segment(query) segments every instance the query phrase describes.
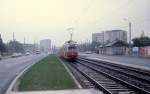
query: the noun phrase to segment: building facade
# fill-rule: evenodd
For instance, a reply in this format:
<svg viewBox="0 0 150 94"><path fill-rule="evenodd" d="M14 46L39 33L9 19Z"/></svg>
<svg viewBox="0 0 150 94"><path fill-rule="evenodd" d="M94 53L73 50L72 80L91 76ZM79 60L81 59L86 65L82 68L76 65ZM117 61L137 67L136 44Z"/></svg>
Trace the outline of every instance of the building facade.
<svg viewBox="0 0 150 94"><path fill-rule="evenodd" d="M43 39L45 40L41 40L40 43L40 51L46 53L50 53L51 51L51 40L49 39Z"/></svg>
<svg viewBox="0 0 150 94"><path fill-rule="evenodd" d="M111 30L109 31L105 31L104 36L104 43L110 43L114 41L118 40L122 41L127 42L127 32L123 30Z"/></svg>
<svg viewBox="0 0 150 94"><path fill-rule="evenodd" d="M39 45L37 44L23 44L23 45L25 52L34 53L35 53L35 51L39 50Z"/></svg>
<svg viewBox="0 0 150 94"><path fill-rule="evenodd" d="M114 41L119 40L126 42L127 42L127 32L123 30L110 30L108 31L104 31L101 33L93 33L92 36L92 42L97 42L103 44L104 43L105 44L110 43Z"/></svg>
<svg viewBox="0 0 150 94"><path fill-rule="evenodd" d="M102 44L104 40L104 33L93 33L92 36L92 42L97 42Z"/></svg>

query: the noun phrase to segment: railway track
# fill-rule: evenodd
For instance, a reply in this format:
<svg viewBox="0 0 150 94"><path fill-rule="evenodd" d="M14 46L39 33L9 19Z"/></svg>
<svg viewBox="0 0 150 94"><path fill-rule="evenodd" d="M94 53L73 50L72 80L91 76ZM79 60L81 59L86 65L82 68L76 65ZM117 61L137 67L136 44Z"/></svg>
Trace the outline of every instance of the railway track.
<svg viewBox="0 0 150 94"><path fill-rule="evenodd" d="M72 66L73 65L69 63L71 62L66 62L66 61L62 59L64 63L70 70L75 77L78 81L82 87L82 88L87 89L91 89L92 88L96 89L95 85L94 85L84 76L77 70Z"/></svg>
<svg viewBox="0 0 150 94"><path fill-rule="evenodd" d="M109 94L150 94L150 76L148 72L146 72L139 70L131 68L127 68L123 66L109 64L107 63L98 63L98 61L95 61L87 59L79 58L76 63L77 64L72 64L73 67L91 82L99 89L103 91L104 93Z"/></svg>
<svg viewBox="0 0 150 94"><path fill-rule="evenodd" d="M72 64L73 67L85 77L94 85L95 85L96 88L103 91L105 94L135 94L137 93L133 93L135 92L129 89L117 82L107 77L107 76L94 71L94 70L87 68L87 67L80 64Z"/></svg>

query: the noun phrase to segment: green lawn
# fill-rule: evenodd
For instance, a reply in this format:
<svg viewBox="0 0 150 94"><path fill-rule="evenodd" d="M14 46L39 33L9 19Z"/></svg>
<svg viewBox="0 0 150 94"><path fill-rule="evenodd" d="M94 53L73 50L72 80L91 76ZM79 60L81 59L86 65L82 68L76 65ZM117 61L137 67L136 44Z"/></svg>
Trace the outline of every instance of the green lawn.
<svg viewBox="0 0 150 94"><path fill-rule="evenodd" d="M42 90L52 90L69 89L73 89L77 88L76 84L75 83L71 77L67 72L64 67L54 55L49 55L49 56L45 58L36 64L27 71L29 72L27 72L21 77L21 81L18 87L18 90L21 91L25 91Z"/></svg>

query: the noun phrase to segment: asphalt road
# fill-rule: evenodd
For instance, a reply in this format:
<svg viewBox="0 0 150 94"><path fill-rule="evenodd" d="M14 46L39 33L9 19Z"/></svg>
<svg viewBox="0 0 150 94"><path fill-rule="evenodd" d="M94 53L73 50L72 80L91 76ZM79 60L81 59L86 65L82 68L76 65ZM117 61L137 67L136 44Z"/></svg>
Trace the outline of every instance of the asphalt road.
<svg viewBox="0 0 150 94"><path fill-rule="evenodd" d="M86 54L80 53L80 55L89 57L90 58L94 58L106 60L118 62L123 64L127 64L133 66L131 65L135 66L138 66L142 68L149 69L150 69L150 58L135 57L123 56L110 56L106 55L94 54Z"/></svg>
<svg viewBox="0 0 150 94"><path fill-rule="evenodd" d="M46 56L45 54L41 54L37 55L33 55L25 56L14 58L10 58L3 60L0 61L0 94L4 94L6 90L10 84L13 79L24 69L34 63L35 63L40 60Z"/></svg>

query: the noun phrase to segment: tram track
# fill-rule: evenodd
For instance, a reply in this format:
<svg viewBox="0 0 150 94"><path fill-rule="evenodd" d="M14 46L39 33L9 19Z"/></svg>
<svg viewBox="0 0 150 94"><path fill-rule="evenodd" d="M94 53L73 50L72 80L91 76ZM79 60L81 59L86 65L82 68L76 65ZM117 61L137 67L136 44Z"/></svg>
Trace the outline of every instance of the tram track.
<svg viewBox="0 0 150 94"><path fill-rule="evenodd" d="M86 85L85 86L84 89L88 83L87 88L94 88L104 92L104 94L150 94L150 89L149 78L150 76L148 72L143 70L139 70L135 68L127 68L126 66L118 65L113 65L108 63L97 61L92 60L85 58L78 58L76 62L69 62L68 61L67 66L71 67L71 71L75 73L76 75L74 76L78 76L78 80L82 79L81 83ZM79 76L80 74L80 78Z"/></svg>
<svg viewBox="0 0 150 94"><path fill-rule="evenodd" d="M119 82L118 82L115 80L109 77L108 76L98 72L88 67L78 63L74 64L71 64L73 67L85 77L94 85L95 85L96 88L102 91L106 94L136 94L132 89L128 88L125 86L124 86Z"/></svg>
<svg viewBox="0 0 150 94"><path fill-rule="evenodd" d="M130 71L127 67L127 69L120 67L117 65L118 68L117 69L115 65L115 67L110 64L110 65L108 64L107 66L107 64L94 61L87 59L82 59L84 58L80 59L80 57L77 61L77 63L78 63L91 69L108 77L112 79L117 81L128 88L135 91L136 93L141 94L150 94L150 90L148 89L150 89L149 78L149 73L140 71L138 73L138 70L134 71L136 69L131 69ZM146 79L143 78L145 77Z"/></svg>
<svg viewBox="0 0 150 94"><path fill-rule="evenodd" d="M150 71L143 70L131 67L124 66L122 65L109 63L107 62L103 62L95 60L88 59L82 58L78 58L78 60L93 64L99 66L109 69L110 69L117 72L121 72L122 74L132 76L132 77L137 79L137 78L141 80L147 82L145 83L150 83Z"/></svg>
<svg viewBox="0 0 150 94"><path fill-rule="evenodd" d="M94 88L95 89L96 88L95 85L94 85L83 75L74 67L72 66L73 65L69 63L71 62L66 62L66 61L62 59L64 64L67 66L72 73L76 79L77 81L78 79L79 84L80 82L81 87L85 89L89 89Z"/></svg>

